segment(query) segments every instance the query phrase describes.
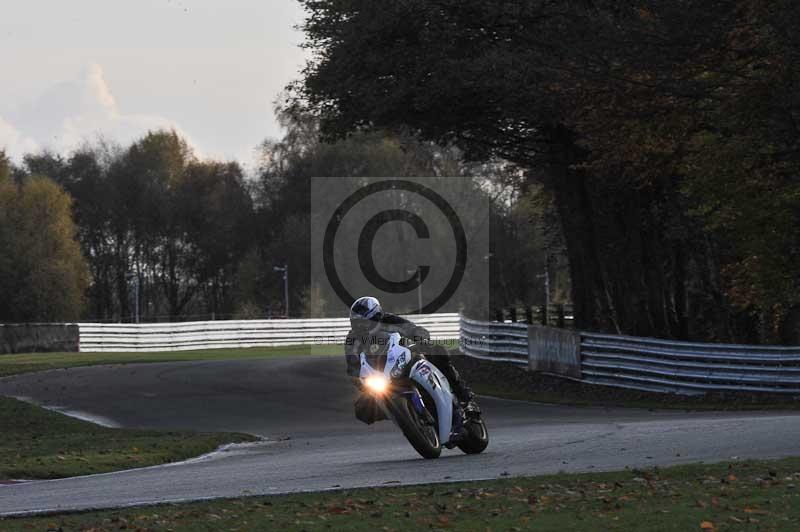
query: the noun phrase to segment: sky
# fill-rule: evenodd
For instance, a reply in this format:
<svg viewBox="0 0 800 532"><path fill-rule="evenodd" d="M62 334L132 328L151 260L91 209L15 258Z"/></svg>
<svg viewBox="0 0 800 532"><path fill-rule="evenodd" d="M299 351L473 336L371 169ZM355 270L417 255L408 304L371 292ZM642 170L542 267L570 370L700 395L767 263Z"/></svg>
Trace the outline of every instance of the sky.
<svg viewBox="0 0 800 532"><path fill-rule="evenodd" d="M256 161L256 147L267 138L277 138L282 134L273 114L273 102L286 85L298 76L308 54L299 47L304 35L293 27L302 21L303 11L295 0L0 0L0 146L17 162L25 152L47 149L66 154L85 142L102 137L126 144L157 128L173 128L183 135L201 157L235 159L250 167Z"/></svg>

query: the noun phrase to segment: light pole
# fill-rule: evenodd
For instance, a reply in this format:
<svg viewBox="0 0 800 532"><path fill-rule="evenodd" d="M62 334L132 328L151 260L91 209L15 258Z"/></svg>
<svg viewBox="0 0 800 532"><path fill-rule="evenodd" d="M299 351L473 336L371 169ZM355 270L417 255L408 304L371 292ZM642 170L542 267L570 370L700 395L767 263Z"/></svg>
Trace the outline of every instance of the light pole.
<svg viewBox="0 0 800 532"><path fill-rule="evenodd" d="M422 280L421 276L422 270L419 266L414 270L407 269L407 273L416 273L416 277L418 285L417 289L418 301L418 314L422 314Z"/></svg>
<svg viewBox="0 0 800 532"><path fill-rule="evenodd" d="M422 270L419 266L417 269L418 295L418 313L422 315L422 280L421 276Z"/></svg>
<svg viewBox="0 0 800 532"><path fill-rule="evenodd" d="M288 268L288 264L284 264L282 267L278 266L273 267L273 270L283 272L284 289L285 311L285 317L288 318L289 316L289 305L288 282L288 275L289 271Z"/></svg>

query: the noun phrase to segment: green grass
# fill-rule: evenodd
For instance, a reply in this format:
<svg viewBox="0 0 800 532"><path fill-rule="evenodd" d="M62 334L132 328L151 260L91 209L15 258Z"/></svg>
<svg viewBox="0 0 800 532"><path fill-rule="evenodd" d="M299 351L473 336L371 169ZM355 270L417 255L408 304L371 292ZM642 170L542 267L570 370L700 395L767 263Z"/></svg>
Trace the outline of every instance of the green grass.
<svg viewBox="0 0 800 532"><path fill-rule="evenodd" d="M282 347L268 347L241 349L223 349L184 351L150 352L88 353L75 353L65 352L0 355L0 377L43 370L106 364L121 364L184 361L221 360L264 358L299 355L325 355L342 353L342 345L297 345Z"/></svg>
<svg viewBox="0 0 800 532"><path fill-rule="evenodd" d="M185 431L154 431L106 428L43 409L33 405L0 396L0 479L20 478L29 479L58 478L160 464L190 458L213 450L222 444L255 440L251 435L231 433L197 433ZM299 355L340 354L342 346L320 345L241 349L224 349L172 352L72 353L41 353L0 355L0 377L45 370L105 364L125 364L182 361L249 359Z"/></svg>
<svg viewBox="0 0 800 532"><path fill-rule="evenodd" d="M193 457L213 450L222 444L256 440L253 436L237 433L199 433L187 431L168 431L117 429L108 428L53 412L12 398L0 397L0 469L0 479L48 479L111 471L166 463Z"/></svg>
<svg viewBox="0 0 800 532"><path fill-rule="evenodd" d="M510 399L577 406L629 407L649 409L669 409L709 411L714 410L800 410L800 398L776 393L757 393L721 392L690 396L642 391L578 382L550 375L527 371L523 368L507 363L487 363L456 354L453 359L460 372L477 393Z"/></svg>
<svg viewBox="0 0 800 532"><path fill-rule="evenodd" d="M199 433L184 431L154 431L106 428L43 409L33 405L0 396L0 479L21 478L27 479L58 478L160 464L190 458L213 450L222 444L255 440L251 435L231 433ZM341 346L310 345L302 346L204 350L172 352L72 353L40 353L0 355L0 377L45 370L105 364L123 364L183 361L249 359L299 355L316 355L341 353Z"/></svg>
<svg viewBox="0 0 800 532"><path fill-rule="evenodd" d="M542 391L511 388L489 383L476 382L472 386L473 390L480 395L523 401L581 407L610 407L694 411L719 411L723 410L738 411L791 410L800 410L800 400L774 399L770 402L747 402L732 398L727 401L710 399L703 401L701 397L693 400L682 396L669 396L672 401L623 397L617 399L607 398L587 399L583 397L549 391Z"/></svg>
<svg viewBox="0 0 800 532"><path fill-rule="evenodd" d="M640 471L511 478L494 481L356 490L283 496L253 497L198 503L176 504L34 518L0 519L0 529L10 531L39 530L108 530L129 529L186 531L223 530L351 530L355 531L432 529L437 530L499 530L576 531L615 530L659 531L800 530L800 458L683 466Z"/></svg>

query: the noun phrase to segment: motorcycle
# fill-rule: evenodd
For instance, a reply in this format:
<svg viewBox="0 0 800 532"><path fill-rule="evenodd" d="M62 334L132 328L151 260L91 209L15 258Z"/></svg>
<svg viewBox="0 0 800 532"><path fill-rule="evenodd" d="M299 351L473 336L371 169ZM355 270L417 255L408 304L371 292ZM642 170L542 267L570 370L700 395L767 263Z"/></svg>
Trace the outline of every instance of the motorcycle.
<svg viewBox="0 0 800 532"><path fill-rule="evenodd" d="M376 351L368 356L364 351L360 355L360 377L364 391L370 394L384 414L397 425L417 452L426 459L439 458L443 447L450 448L458 447L465 454L476 454L484 451L490 441L484 421L479 417L467 416L460 403L451 391L450 385L444 374L425 358L421 346L414 344L403 346L399 333L390 333L383 346L371 346L370 351Z"/></svg>

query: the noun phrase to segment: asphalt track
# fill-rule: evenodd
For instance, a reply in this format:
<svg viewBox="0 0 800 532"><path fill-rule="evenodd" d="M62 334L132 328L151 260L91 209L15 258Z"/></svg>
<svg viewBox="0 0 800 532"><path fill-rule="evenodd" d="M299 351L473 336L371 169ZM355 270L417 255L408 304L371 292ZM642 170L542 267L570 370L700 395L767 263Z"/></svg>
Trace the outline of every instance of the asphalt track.
<svg viewBox="0 0 800 532"><path fill-rule="evenodd" d="M496 478L506 476L602 470L755 457L769 458L799 454L800 415L791 412L751 413L697 413L555 406L486 398L481 400L491 437L490 447L482 455L466 456L457 450L445 451L439 460L422 460L388 421L367 427L352 417L353 389L344 374L344 362L338 357L305 357L256 360L192 362L73 368L0 379L0 394L25 398L44 405L121 427L242 431L264 436L267 441L179 464L52 481L39 481L0 486L0 515L115 507L172 501L343 488Z"/></svg>

